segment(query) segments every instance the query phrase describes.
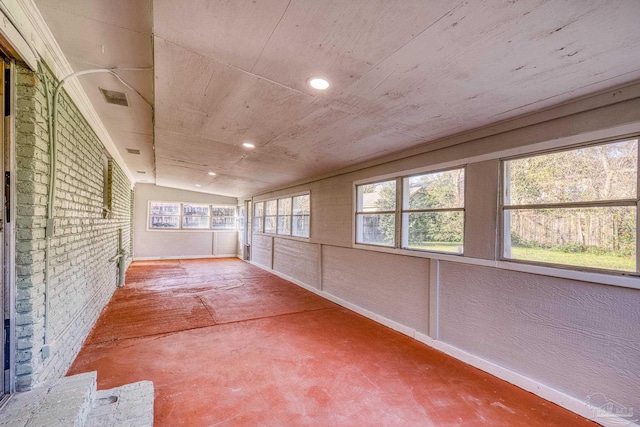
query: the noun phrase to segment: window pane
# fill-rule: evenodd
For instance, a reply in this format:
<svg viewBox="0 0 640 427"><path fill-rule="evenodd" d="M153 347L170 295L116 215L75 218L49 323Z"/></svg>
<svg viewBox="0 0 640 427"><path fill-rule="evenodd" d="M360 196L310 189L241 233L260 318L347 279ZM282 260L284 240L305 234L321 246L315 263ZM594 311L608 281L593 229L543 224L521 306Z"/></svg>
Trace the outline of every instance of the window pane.
<svg viewBox="0 0 640 427"><path fill-rule="evenodd" d="M183 229L209 229L209 220L208 216L184 216L183 219Z"/></svg>
<svg viewBox="0 0 640 427"><path fill-rule="evenodd" d="M150 215L150 228L159 229L179 229L179 221L181 217L177 216Z"/></svg>
<svg viewBox="0 0 640 427"><path fill-rule="evenodd" d="M277 215L277 200L270 200L272 201L267 201L265 204L265 214L268 215Z"/></svg>
<svg viewBox="0 0 640 427"><path fill-rule="evenodd" d="M264 203L262 202L257 202L256 204L255 202L254 212L254 216L257 217L262 217L264 214Z"/></svg>
<svg viewBox="0 0 640 427"><path fill-rule="evenodd" d="M356 242L369 244L390 246L394 246L395 242L395 214L357 214L357 235Z"/></svg>
<svg viewBox="0 0 640 427"><path fill-rule="evenodd" d="M550 209L505 210L505 230L508 234L505 238L505 258L606 269L628 271L636 271L636 207L601 207L595 208Z"/></svg>
<svg viewBox="0 0 640 427"><path fill-rule="evenodd" d="M304 195L293 197L293 215L309 215L310 211L310 195L306 194L308 195Z"/></svg>
<svg viewBox="0 0 640 427"><path fill-rule="evenodd" d="M291 198L285 198L281 199L278 199L278 215L290 215L291 213L291 207L292 203Z"/></svg>
<svg viewBox="0 0 640 427"><path fill-rule="evenodd" d="M284 216L278 216L277 227L277 234L291 235L291 216L287 215L282 215Z"/></svg>
<svg viewBox="0 0 640 427"><path fill-rule="evenodd" d="M264 214L264 202L258 202L254 204L254 214L253 231L259 233L263 232L263 223L262 218Z"/></svg>
<svg viewBox="0 0 640 427"><path fill-rule="evenodd" d="M190 216L209 216L209 205L189 204L184 203L183 208L183 216L187 217Z"/></svg>
<svg viewBox="0 0 640 427"><path fill-rule="evenodd" d="M459 253L463 253L464 217L464 213L460 211L452 212L439 212L407 213L403 215L403 222L408 225L408 243L407 248L442 252Z"/></svg>
<svg viewBox="0 0 640 427"><path fill-rule="evenodd" d="M150 215L175 215L180 216L180 203L158 202L150 202Z"/></svg>
<svg viewBox="0 0 640 427"><path fill-rule="evenodd" d="M212 219L212 229L225 229L229 230L236 229L236 217L224 217L214 216Z"/></svg>
<svg viewBox="0 0 640 427"><path fill-rule="evenodd" d="M395 211L396 201L396 180L382 182L357 186L357 208L358 212L368 212L391 211Z"/></svg>
<svg viewBox="0 0 640 427"><path fill-rule="evenodd" d="M441 209L460 208L464 207L464 169L453 170L433 173L405 178L404 183L404 210L427 209Z"/></svg>
<svg viewBox="0 0 640 427"><path fill-rule="evenodd" d="M505 163L506 182L511 186L505 189L505 204L516 205L628 199L637 198L637 163L638 143L636 139L603 145L587 147L561 152L507 161Z"/></svg>
<svg viewBox="0 0 640 427"><path fill-rule="evenodd" d="M212 216L223 216L234 217L235 215L236 208L234 207L218 207L214 206L213 208L212 206Z"/></svg>
<svg viewBox="0 0 640 427"><path fill-rule="evenodd" d="M269 217L265 217L264 226L264 232L267 233L276 233L276 227L277 217L275 216L267 216Z"/></svg>
<svg viewBox="0 0 640 427"><path fill-rule="evenodd" d="M299 237L310 237L310 215L293 215L292 231L292 235Z"/></svg>
<svg viewBox="0 0 640 427"><path fill-rule="evenodd" d="M263 232L263 226L262 217L255 216L254 219L253 228L254 232L258 232L259 233Z"/></svg>

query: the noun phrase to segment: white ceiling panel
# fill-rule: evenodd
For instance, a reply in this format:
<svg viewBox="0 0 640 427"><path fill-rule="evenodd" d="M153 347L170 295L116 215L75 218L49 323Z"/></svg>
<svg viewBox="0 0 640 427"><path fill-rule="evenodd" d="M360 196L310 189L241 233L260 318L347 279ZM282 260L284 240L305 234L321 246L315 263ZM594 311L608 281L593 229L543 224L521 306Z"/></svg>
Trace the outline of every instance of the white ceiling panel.
<svg viewBox="0 0 640 427"><path fill-rule="evenodd" d="M393 2L386 0L348 1L336 0L332 1L292 0L280 23L274 31L261 56L252 71L287 86L306 92L314 92L306 84L308 79L318 75L330 78L332 87L338 90L346 88L361 77L366 72L420 34L457 6L459 2L444 1L412 0Z"/></svg>
<svg viewBox="0 0 640 427"><path fill-rule="evenodd" d="M214 73L203 98L202 107L208 114L202 132L202 136L230 143L240 143L247 139L259 146L271 140L317 108L314 97L225 65L219 65Z"/></svg>
<svg viewBox="0 0 640 427"><path fill-rule="evenodd" d="M237 196L250 195L388 154L432 142L436 139L536 111L576 98L640 79L640 0L489 0L480 2L433 0L391 2L384 0L274 0L269 2L246 0L153 0L154 53L143 51L145 37L150 40L150 10L149 0L35 0L74 67L105 66L147 66L153 58L154 81L141 74L127 76L141 92L155 103L155 120L135 101L130 115L104 103L96 89L99 84L118 84L104 76L87 78L83 83L106 126L123 142L119 146L138 144L144 148L138 159L126 158L132 169L154 167L159 185ZM311 76L324 76L332 84L325 93L306 85ZM257 145L253 151L240 146L247 140ZM155 157L150 152L149 136L154 135ZM139 163L145 157L156 165ZM208 176L210 169L219 175Z"/></svg>
<svg viewBox="0 0 640 427"><path fill-rule="evenodd" d="M249 71L259 58L264 47L288 6L289 0L250 1L236 0L189 0L188 2L172 0L155 0L153 4L154 24L154 36L177 44L188 50Z"/></svg>

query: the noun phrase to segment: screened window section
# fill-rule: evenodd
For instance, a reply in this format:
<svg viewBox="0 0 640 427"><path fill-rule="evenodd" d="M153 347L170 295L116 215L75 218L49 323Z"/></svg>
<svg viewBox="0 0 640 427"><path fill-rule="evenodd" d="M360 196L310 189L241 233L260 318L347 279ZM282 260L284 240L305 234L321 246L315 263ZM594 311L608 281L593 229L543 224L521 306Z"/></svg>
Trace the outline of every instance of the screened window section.
<svg viewBox="0 0 640 427"><path fill-rule="evenodd" d="M403 182L402 233L402 248L452 253L463 253L464 218L465 172L463 168L453 170L443 171L404 178Z"/></svg>
<svg viewBox="0 0 640 427"><path fill-rule="evenodd" d="M183 221L182 225L183 229L209 229L209 224L210 211L208 205L192 204L183 204Z"/></svg>
<svg viewBox="0 0 640 427"><path fill-rule="evenodd" d="M256 202L254 205L254 218L253 223L254 231L259 233L263 232L263 228L264 206L264 202Z"/></svg>
<svg viewBox="0 0 640 427"><path fill-rule="evenodd" d="M236 207L230 207L212 206L211 213L211 217L212 221L211 226L212 229L221 230L228 230L237 228L236 216Z"/></svg>
<svg viewBox="0 0 640 427"><path fill-rule="evenodd" d="M310 194L303 195L292 197L292 235L298 237L310 237Z"/></svg>
<svg viewBox="0 0 640 427"><path fill-rule="evenodd" d="M286 235L291 235L291 222L292 202L291 198L282 198L278 200L278 209L277 230L277 234Z"/></svg>
<svg viewBox="0 0 640 427"><path fill-rule="evenodd" d="M396 240L396 180L390 180L375 183L360 185L356 187L357 196L356 217L356 243L394 247Z"/></svg>
<svg viewBox="0 0 640 427"><path fill-rule="evenodd" d="M278 207L277 200L271 200L266 202L265 203L264 230L265 233L276 234L277 228L277 219Z"/></svg>
<svg viewBox="0 0 640 427"><path fill-rule="evenodd" d="M255 203L253 222L254 224L254 232L261 232L289 236L308 238L310 237L310 194L304 194L295 196L286 197ZM261 207L264 206L264 213Z"/></svg>
<svg viewBox="0 0 640 427"><path fill-rule="evenodd" d="M638 139L627 139L603 144L585 146L573 149L503 161L503 258L528 262L638 273L637 223L638 213Z"/></svg>
<svg viewBox="0 0 640 427"><path fill-rule="evenodd" d="M149 217L148 228L154 230L236 230L235 210L236 206L211 206L207 204L179 203L180 202L149 202Z"/></svg>
<svg viewBox="0 0 640 427"><path fill-rule="evenodd" d="M151 202L149 209L149 228L154 229L179 229L181 221L181 203L157 202Z"/></svg>

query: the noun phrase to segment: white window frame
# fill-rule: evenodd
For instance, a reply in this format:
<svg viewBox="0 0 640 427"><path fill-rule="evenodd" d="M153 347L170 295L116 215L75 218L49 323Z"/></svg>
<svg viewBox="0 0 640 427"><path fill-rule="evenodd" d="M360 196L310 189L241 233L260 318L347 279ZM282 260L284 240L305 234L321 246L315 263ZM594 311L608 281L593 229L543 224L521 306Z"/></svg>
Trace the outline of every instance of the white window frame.
<svg viewBox="0 0 640 427"><path fill-rule="evenodd" d="M291 236L301 238L310 238L311 218L311 197L309 192L304 194L300 194L292 196L292 205L291 228ZM295 204L295 198L307 197L309 201L309 208L307 213L298 214L296 215L294 210ZM304 235L295 234L294 226L295 218L303 218L308 225L307 230L308 234L306 236Z"/></svg>
<svg viewBox="0 0 640 427"><path fill-rule="evenodd" d="M402 177L402 193L400 197L400 219L402 227L400 235L400 248L406 250L437 253L444 253L454 255L464 255L464 237L466 218L466 198L467 180L466 165L456 167L433 170L426 172L408 175ZM463 218L462 241L462 252L440 251L428 249L409 248L409 226L408 221L404 221L405 214L418 213L437 213L440 212L462 212ZM461 170L464 175L464 193L462 207L456 208L445 208L415 209L405 208L405 203L408 203L408 196L407 192L409 189L407 185L408 180L414 177L422 176L440 173L456 171Z"/></svg>
<svg viewBox="0 0 640 427"><path fill-rule="evenodd" d="M355 185L354 191L355 197L355 227L354 242L358 245L371 246L385 248L398 248L398 235L401 228L399 220L399 195L402 191L402 178L398 177L390 179L385 179L359 183ZM363 229L358 227L359 219L372 215L394 215L394 239L391 245L372 243L367 243L363 242ZM370 185L387 183L395 181L395 210L365 211L359 196L359 187Z"/></svg>
<svg viewBox="0 0 640 427"><path fill-rule="evenodd" d="M250 233L258 233L262 234L264 231L264 201L253 202L253 211L251 215L253 219L253 226L257 230L251 230ZM259 206L262 214L263 215L256 215Z"/></svg>
<svg viewBox="0 0 640 427"><path fill-rule="evenodd" d="M550 149L530 152L500 159L500 178L499 183L500 203L498 212L499 218L499 253L498 260L503 263L527 264L533 267L552 268L575 271L579 271L627 276L640 276L640 135L620 137L565 146L555 149ZM507 216L507 211L512 210L587 208L596 208L599 207L635 207L636 211L636 272L566 264L559 264L514 258L506 256L506 250L510 245L510 222ZM512 205L506 203L509 182L507 178L509 175L506 170L508 161L523 159L555 153L575 150L583 148L605 145L637 139L637 156L636 173L637 177L636 198L632 199L605 200L581 202L540 203Z"/></svg>
<svg viewBox="0 0 640 427"><path fill-rule="evenodd" d="M374 248L401 253L413 253L444 254L454 256L462 256L464 252L464 225L466 221L466 164L453 166L408 172L400 175L388 175L377 179L354 182L354 194L353 241L353 247ZM448 252L426 249L408 248L408 224L404 219L404 213L425 212L454 212L456 211L463 212L463 233L462 252ZM404 188L407 180L413 177L451 171L462 169L464 173L465 185L464 183L465 193L463 207L459 208L433 209L404 209L404 205L406 193ZM371 243L362 243L362 231L358 226L358 217L368 214L395 214L395 232L393 245L386 245ZM358 193L358 188L365 185L377 184L396 181L396 197L395 210L368 212L361 208Z"/></svg>
<svg viewBox="0 0 640 427"><path fill-rule="evenodd" d="M230 230L239 230L238 223L239 214L238 213L238 208L230 205L210 205L210 214L209 227L213 230L221 231ZM226 227L220 228L214 226L213 222L214 218L225 218L225 224L227 224L226 220L230 219L234 226L233 228ZM214 215L214 209L224 209L233 210L233 215L224 215L222 216L218 215Z"/></svg>
<svg viewBox="0 0 640 427"><path fill-rule="evenodd" d="M181 206L182 219L181 224L181 228L184 230L206 230L211 228L211 209L210 205L206 204L198 203L182 203ZM207 227L187 227L186 224L190 218L206 219L205 223ZM185 212L186 206L196 207L194 208L206 210L206 214L204 213L200 213L187 215Z"/></svg>
<svg viewBox="0 0 640 427"><path fill-rule="evenodd" d="M253 199L253 204L254 208L252 213L254 226L253 234L261 234L269 236L274 236L298 240L308 241L311 237L311 219L312 215L311 202L311 191L305 191L288 195L276 197L257 200ZM293 217L297 216L293 214L293 199L302 196L309 196L309 214L297 215L308 217L309 225L309 236L300 236L293 234ZM283 216L280 212L280 201L289 199L291 206L291 210L290 214L286 214L289 220L289 228L288 233L281 232L279 225ZM268 218L275 218L275 229L272 231L267 231L265 227ZM268 203L275 203L275 215L267 215L266 211ZM256 215L257 206L261 204L263 207L263 213L262 217Z"/></svg>
<svg viewBox="0 0 640 427"><path fill-rule="evenodd" d="M264 211L263 220L264 222L263 231L265 234L276 235L277 233L277 220L278 206L277 199L271 199L264 202ZM275 209L268 213L267 209L269 205L275 206ZM267 227L267 222L271 222L272 218L274 221L272 229L271 226Z"/></svg>
<svg viewBox="0 0 640 427"><path fill-rule="evenodd" d="M218 207L233 208L235 213L236 205L209 204L200 202L181 202L162 200L149 200L147 206L146 231L155 232L212 232L216 233L221 232L238 232L237 225L235 228L221 229L214 229L212 226L212 207ZM184 205L206 206L208 210L207 221L208 225L207 228L186 228L183 226L184 220L187 216L184 215ZM178 205L179 209L179 215L152 215L151 208L153 203L162 203ZM152 216L168 216L177 218L178 223L178 227L174 228L156 228L151 226L151 220Z"/></svg>

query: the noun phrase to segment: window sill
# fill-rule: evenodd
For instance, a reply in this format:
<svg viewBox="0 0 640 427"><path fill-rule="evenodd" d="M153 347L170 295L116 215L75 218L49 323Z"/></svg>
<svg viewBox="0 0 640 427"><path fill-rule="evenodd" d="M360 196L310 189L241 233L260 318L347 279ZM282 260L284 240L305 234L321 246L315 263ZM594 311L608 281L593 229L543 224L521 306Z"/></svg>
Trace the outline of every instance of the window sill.
<svg viewBox="0 0 640 427"><path fill-rule="evenodd" d="M632 275L587 271L573 269L539 265L503 260L490 260L467 257L457 254L449 254L434 252L418 251L392 248L380 246L366 245L354 243L351 248L384 253L445 261L456 263L466 264L534 274L598 284L614 286L640 290L640 277Z"/></svg>

